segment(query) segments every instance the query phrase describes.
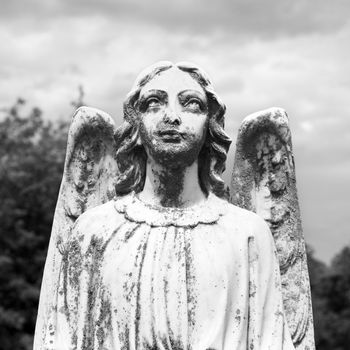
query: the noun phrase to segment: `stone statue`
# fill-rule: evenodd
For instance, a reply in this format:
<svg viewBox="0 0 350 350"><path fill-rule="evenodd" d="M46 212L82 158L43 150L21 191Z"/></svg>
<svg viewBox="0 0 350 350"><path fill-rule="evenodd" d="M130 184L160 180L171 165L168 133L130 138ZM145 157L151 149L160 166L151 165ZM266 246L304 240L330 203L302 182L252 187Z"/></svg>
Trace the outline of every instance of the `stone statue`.
<svg viewBox="0 0 350 350"><path fill-rule="evenodd" d="M69 135L65 166L44 273L35 337L34 349L101 349L108 350L135 349L294 349L300 345L310 327L309 308L303 317L304 323L297 322L297 336L288 330L298 316L285 315L286 311L297 313L281 285L280 264L288 266L297 261L306 277L298 284L297 278L281 274L283 282L290 280L294 298L299 295L309 297L307 274L300 256L305 251L296 247L290 256L287 247L272 234L266 223L260 216L225 201L227 190L221 176L231 141L223 129L225 107L215 92L206 74L194 64L160 62L141 72L124 105L124 122L117 130L112 120L105 112L83 106L74 115ZM237 182L232 185L238 192L230 198L243 206L252 201L245 190L254 183L236 170ZM268 209L276 211L276 216L264 218L272 224L278 221L277 205L274 201ZM259 164L249 170L256 170L268 161L274 162L262 151ZM269 183L263 169L256 185ZM244 146L237 159L247 165ZM300 305L310 305L310 299L302 300ZM257 142L263 149L265 138ZM303 245L301 232L297 244ZM292 240L293 234L280 236ZM248 184L239 189L240 181ZM283 151L280 158L287 162ZM313 349L309 342L305 349ZM296 285L305 290L298 292ZM252 204L249 208L259 212ZM273 239L277 239L277 252Z"/></svg>
<svg viewBox="0 0 350 350"><path fill-rule="evenodd" d="M296 186L295 169L292 148L291 134L288 124L288 118L286 112L279 108L273 108L247 116L242 123L237 140L237 147L231 186L231 202L243 208L254 211L268 223L272 232L276 246L278 255L281 275L284 309L293 342L297 349L310 350L315 348L314 341L311 297L306 258L305 243L302 231L300 214Z"/></svg>

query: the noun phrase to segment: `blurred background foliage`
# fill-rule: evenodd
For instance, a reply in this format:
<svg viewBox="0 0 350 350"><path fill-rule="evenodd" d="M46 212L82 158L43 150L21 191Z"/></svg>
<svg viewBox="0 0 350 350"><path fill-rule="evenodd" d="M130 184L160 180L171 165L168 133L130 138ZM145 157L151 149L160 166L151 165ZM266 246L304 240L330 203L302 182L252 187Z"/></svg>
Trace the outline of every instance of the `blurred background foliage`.
<svg viewBox="0 0 350 350"><path fill-rule="evenodd" d="M41 282L55 206L63 170L69 121L49 121L43 117L40 109L34 107L26 116L21 108L26 102L19 98L12 107L3 110L0 119L0 294L0 350L31 350ZM348 350L350 342L350 247L345 247L333 260L329 267L316 259L312 249L308 247L308 261L313 302L316 344L318 350ZM84 90L80 87L78 100L71 103L74 108L83 105Z"/></svg>

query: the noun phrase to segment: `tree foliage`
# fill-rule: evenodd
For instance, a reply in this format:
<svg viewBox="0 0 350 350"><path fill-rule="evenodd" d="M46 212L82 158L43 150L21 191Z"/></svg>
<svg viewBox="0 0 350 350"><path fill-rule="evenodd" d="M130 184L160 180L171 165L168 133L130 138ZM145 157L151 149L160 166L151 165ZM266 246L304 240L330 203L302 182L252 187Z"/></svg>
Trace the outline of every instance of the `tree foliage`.
<svg viewBox="0 0 350 350"><path fill-rule="evenodd" d="M0 123L0 235L0 348L4 350L11 349L31 349L41 281L56 200L61 178L64 160L67 134L67 123L59 123L44 122L41 111L37 108L33 108L28 116L21 116L21 108L26 102L19 98L17 103L6 112Z"/></svg>
<svg viewBox="0 0 350 350"><path fill-rule="evenodd" d="M308 254L308 259L312 297L314 318L316 345L316 350L344 350L349 349L350 339L350 247L345 247L333 260L329 267L314 258L312 250Z"/></svg>
<svg viewBox="0 0 350 350"><path fill-rule="evenodd" d="M0 299L0 349L5 350L31 350L41 282L56 201L62 174L65 154L68 126L68 122L48 122L43 119L41 111L34 107L29 114L24 116L21 108L26 102L19 98L14 106L5 111L0 121ZM315 258L312 250L308 249L308 261L313 302L316 343L318 350L342 350L349 349L350 339L350 247L345 247L333 260L329 267ZM78 100L71 103L75 108L83 104L84 91L80 87Z"/></svg>

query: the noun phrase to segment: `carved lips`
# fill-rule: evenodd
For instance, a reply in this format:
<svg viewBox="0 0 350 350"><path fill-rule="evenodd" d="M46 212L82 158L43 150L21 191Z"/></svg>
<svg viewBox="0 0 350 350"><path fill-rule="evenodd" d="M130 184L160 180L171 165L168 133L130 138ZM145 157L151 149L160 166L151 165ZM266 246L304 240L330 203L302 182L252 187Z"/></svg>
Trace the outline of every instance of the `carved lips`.
<svg viewBox="0 0 350 350"><path fill-rule="evenodd" d="M175 129L162 129L158 131L157 130L156 135L159 137L165 142L180 142L183 137L183 133L182 133Z"/></svg>

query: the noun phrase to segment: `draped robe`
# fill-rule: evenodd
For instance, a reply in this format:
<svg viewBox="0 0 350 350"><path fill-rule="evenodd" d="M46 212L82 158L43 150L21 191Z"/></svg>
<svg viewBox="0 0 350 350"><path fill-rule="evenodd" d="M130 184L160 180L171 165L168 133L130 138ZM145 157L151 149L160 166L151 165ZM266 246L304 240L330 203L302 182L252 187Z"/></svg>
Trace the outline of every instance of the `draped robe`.
<svg viewBox="0 0 350 350"><path fill-rule="evenodd" d="M260 349L294 349L285 320L283 309L279 269L272 235L266 223L255 214L232 205L210 193L203 203L187 208L163 208L144 203L133 193L87 211L79 217L64 249L57 295L57 306L51 312L44 341L45 349L79 349L110 350L133 349L253 350Z"/></svg>

